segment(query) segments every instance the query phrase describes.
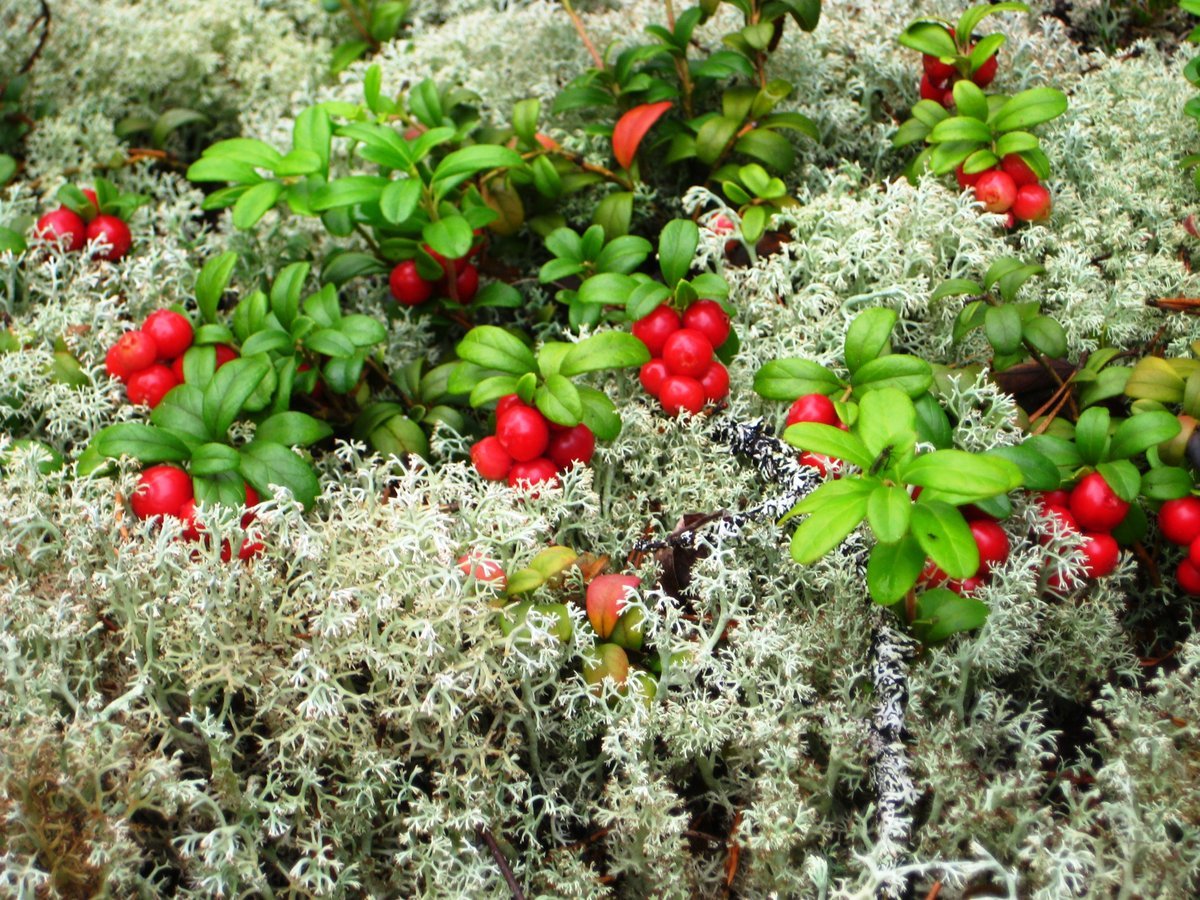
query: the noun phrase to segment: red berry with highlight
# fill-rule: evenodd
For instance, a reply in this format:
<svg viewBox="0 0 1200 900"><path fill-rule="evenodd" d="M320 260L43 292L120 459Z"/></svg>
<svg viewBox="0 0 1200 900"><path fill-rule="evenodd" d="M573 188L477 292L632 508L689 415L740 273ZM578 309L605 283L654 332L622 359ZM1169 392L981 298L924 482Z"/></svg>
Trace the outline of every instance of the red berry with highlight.
<svg viewBox="0 0 1200 900"><path fill-rule="evenodd" d="M431 297L433 290L433 285L418 274L416 263L412 260L405 260L396 265L391 272L389 279L389 286L392 297L399 303L406 306L414 306L426 301Z"/></svg>
<svg viewBox="0 0 1200 900"><path fill-rule="evenodd" d="M673 375L686 376L693 378L699 378L705 373L713 359L713 345L703 333L695 329L682 328L669 336L663 348L663 359Z"/></svg>
<svg viewBox="0 0 1200 900"><path fill-rule="evenodd" d="M838 425L840 421L834 405L827 395L814 393L801 396L792 403L787 416L786 425L789 426L800 423L818 423L833 426Z"/></svg>
<svg viewBox="0 0 1200 900"><path fill-rule="evenodd" d="M1002 563L1008 558L1010 548L1007 534L997 522L979 518L968 523L979 552L980 564L977 575L987 574L993 567Z"/></svg>
<svg viewBox="0 0 1200 900"><path fill-rule="evenodd" d="M1072 491L1070 501L1070 510L1080 527L1087 531L1109 532L1122 522L1130 506L1116 494L1099 473L1094 472L1084 476Z"/></svg>
<svg viewBox="0 0 1200 900"><path fill-rule="evenodd" d="M1007 212L1012 206L1016 197L1017 189L1012 177L1002 171L992 170L983 174L976 183L974 189L977 198L988 212L997 213Z"/></svg>
<svg viewBox="0 0 1200 900"><path fill-rule="evenodd" d="M560 470L564 470L577 463L585 465L589 463L595 450L595 436L588 426L582 423L551 436L547 455Z"/></svg>
<svg viewBox="0 0 1200 900"><path fill-rule="evenodd" d="M509 410L496 422L496 436L503 447L516 462L527 462L543 455L547 447L549 439L549 431L545 418L535 409L528 407L516 407Z"/></svg>
<svg viewBox="0 0 1200 900"><path fill-rule="evenodd" d="M1111 574L1117 567L1119 560L1119 548L1115 539L1110 534L1099 532L1088 532L1083 535L1084 541L1081 550L1085 559L1085 570L1090 578L1098 578Z"/></svg>
<svg viewBox="0 0 1200 900"><path fill-rule="evenodd" d="M1028 222L1040 222L1049 219L1052 206L1052 200L1049 191L1040 184L1024 185L1018 189L1012 208L1011 213L1017 220Z"/></svg>
<svg viewBox="0 0 1200 900"><path fill-rule="evenodd" d="M126 388L128 399L135 404L147 404L152 408L156 407L166 394L179 383L170 368L161 364L156 364L131 375L128 380Z"/></svg>
<svg viewBox="0 0 1200 900"><path fill-rule="evenodd" d="M661 357L666 340L681 327L680 317L673 308L663 304L644 317L636 321L631 328L632 334L644 343L652 357Z"/></svg>
<svg viewBox="0 0 1200 900"><path fill-rule="evenodd" d="M1004 156L1001 162L1001 169L1011 177L1018 189L1025 186L1038 184L1039 178L1019 154L1012 153Z"/></svg>
<svg viewBox="0 0 1200 900"><path fill-rule="evenodd" d="M103 241L110 248L99 256L110 261L117 261L124 257L131 247L132 239L129 227L122 219L111 215L98 215L86 227L86 241L91 242Z"/></svg>
<svg viewBox="0 0 1200 900"><path fill-rule="evenodd" d="M659 399L666 412L672 417L676 417L681 410L685 410L694 415L699 413L705 402L704 390L699 381L692 377L675 375L670 375L664 381L660 390Z"/></svg>
<svg viewBox="0 0 1200 900"><path fill-rule="evenodd" d="M714 359L699 380L706 399L711 402L717 402L728 396L730 383L727 368L720 362Z"/></svg>
<svg viewBox="0 0 1200 900"><path fill-rule="evenodd" d="M682 328L698 330L706 336L714 349L723 345L730 335L730 318L720 304L712 300L704 299L693 303L684 312L682 318Z"/></svg>
<svg viewBox="0 0 1200 900"><path fill-rule="evenodd" d="M502 396L498 401L495 412L497 422L511 409L520 408L531 409L533 408L523 402L517 394L514 393Z"/></svg>
<svg viewBox="0 0 1200 900"><path fill-rule="evenodd" d="M514 463L508 477L508 486L513 487L529 487L540 484L557 485L557 469L552 461L544 457L539 457L532 460ZM535 499L539 494L535 491L532 495Z"/></svg>
<svg viewBox="0 0 1200 900"><path fill-rule="evenodd" d="M488 436L477 442L472 446L470 454L473 465L482 477L490 481L502 481L507 478L513 461L510 455L495 436Z"/></svg>
<svg viewBox="0 0 1200 900"><path fill-rule="evenodd" d="M84 244L87 227L83 219L73 211L64 206L43 215L36 223L35 233L38 238L57 244L64 238L63 246L67 252L80 250Z"/></svg>
<svg viewBox="0 0 1200 900"><path fill-rule="evenodd" d="M154 364L158 358L158 350L157 345L152 337L140 330L128 331L120 337L110 352L116 366L125 372L126 379L133 374L143 370Z"/></svg>
<svg viewBox="0 0 1200 900"><path fill-rule="evenodd" d="M639 374L639 379L643 387L650 395L658 397L663 383L671 373L665 362L659 358L654 358L642 365Z"/></svg>
<svg viewBox="0 0 1200 900"><path fill-rule="evenodd" d="M474 578L476 582L503 591L507 585L507 580L505 572L499 563L482 552L477 550L473 550L460 556L457 561L457 566L463 574Z"/></svg>
<svg viewBox="0 0 1200 900"><path fill-rule="evenodd" d="M147 317L142 327L142 331L153 339L156 345L159 360L164 361L172 360L182 355L192 344L194 333L191 322L184 316L172 310L161 309L153 312Z"/></svg>
<svg viewBox="0 0 1200 900"><path fill-rule="evenodd" d="M1189 496L1166 501L1159 511L1158 522L1164 537L1172 543L1183 546L1191 545L1200 535L1200 498Z"/></svg>
<svg viewBox="0 0 1200 900"><path fill-rule="evenodd" d="M128 378L129 373L125 368L121 360L118 347L115 343L106 353L105 362L106 371L109 376L124 381Z"/></svg>
<svg viewBox="0 0 1200 900"><path fill-rule="evenodd" d="M153 466L143 471L130 498L131 507L139 520L167 515L178 516L185 502L194 497L191 477L181 469L175 466L162 464Z"/></svg>

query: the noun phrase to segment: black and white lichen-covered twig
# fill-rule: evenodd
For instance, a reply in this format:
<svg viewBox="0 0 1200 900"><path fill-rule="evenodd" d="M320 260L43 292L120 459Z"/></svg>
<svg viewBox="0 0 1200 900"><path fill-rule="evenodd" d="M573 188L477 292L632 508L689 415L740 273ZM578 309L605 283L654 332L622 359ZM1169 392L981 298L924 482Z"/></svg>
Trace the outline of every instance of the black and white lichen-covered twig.
<svg viewBox="0 0 1200 900"><path fill-rule="evenodd" d="M738 537L747 524L758 521L778 519L821 483L816 470L799 464L796 451L774 435L772 428L760 419L743 423L726 417L717 417L709 433L715 442L725 444L732 454L746 458L754 465L762 479L778 489L760 503L742 512L716 514L702 518L687 527L678 529L666 538L641 540L635 546L635 552L645 552L672 547L693 547L701 535L715 538Z"/></svg>
<svg viewBox="0 0 1200 900"><path fill-rule="evenodd" d="M868 747L877 797L875 861L884 874L879 887L879 897L900 898L907 893L907 877L885 873L902 865L911 849L912 827L912 812L918 793L912 779L905 744L905 712L908 696L908 663L914 655L915 640L895 627L889 614L876 609L873 622L870 668L875 700L875 709L868 733Z"/></svg>

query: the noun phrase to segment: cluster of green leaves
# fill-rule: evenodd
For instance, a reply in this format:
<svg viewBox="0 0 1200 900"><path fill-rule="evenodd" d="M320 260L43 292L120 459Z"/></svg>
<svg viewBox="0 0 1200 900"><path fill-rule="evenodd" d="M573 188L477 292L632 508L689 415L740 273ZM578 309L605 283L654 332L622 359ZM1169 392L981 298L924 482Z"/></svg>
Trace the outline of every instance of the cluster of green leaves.
<svg viewBox="0 0 1200 900"><path fill-rule="evenodd" d="M798 205L798 201L787 193L786 184L778 177L771 176L761 165L751 163L723 173L721 184L723 193L737 208L743 240L752 248L764 234L770 215L789 206Z"/></svg>
<svg viewBox="0 0 1200 900"><path fill-rule="evenodd" d="M98 215L112 215L127 221L139 207L150 201L145 195L121 191L110 181L102 177L94 177L93 188L96 198L95 204L79 187L73 184L65 184L57 191L57 196L61 203L75 212L88 222Z"/></svg>
<svg viewBox="0 0 1200 900"><path fill-rule="evenodd" d="M937 174L949 173L961 165L965 173L972 174L995 168L1006 155L1017 154L1041 180L1050 175L1050 164L1036 136L1029 129L1059 116L1067 110L1067 98L1061 90L1045 87L1032 88L1010 97L1000 94L987 95L970 80L959 80L953 86L956 114L932 100L921 100L912 107L912 117L902 124L893 139L893 145L898 148L922 142L928 144L908 167L909 178L914 179L927 167Z"/></svg>
<svg viewBox="0 0 1200 900"><path fill-rule="evenodd" d="M780 131L796 131L815 140L820 137L813 122L797 112L775 112L777 105L793 93L793 86L784 80L768 80L766 67L770 54L778 47L786 22L792 21L805 31L812 31L820 20L820 0L727 0L742 16L742 27L721 37L725 48L699 58L691 58L694 30L715 12L721 0L709 1L682 11L671 27L657 24L645 28L651 42L625 47L612 59L581 74L555 99L554 112L582 109L607 111L621 119L615 126L599 122L588 127L591 132L613 136L615 155L625 168L633 168L634 152L649 125L627 132L621 124L651 108L677 107L674 114L664 118L657 146L667 150L657 161L669 165L693 160L705 167L710 179L732 178L722 165L734 154L752 159L783 175L795 165L795 148Z"/></svg>
<svg viewBox="0 0 1200 900"><path fill-rule="evenodd" d="M471 329L457 347L459 362L449 377L448 390L455 394L468 394L470 404L476 408L510 394L517 394L523 402L534 405L551 422L566 427L584 424L602 441L613 440L620 432L621 420L611 399L601 391L575 382L576 377L592 372L640 366L651 358L643 343L628 333L615 331L602 332L575 343L553 341L544 343L536 353L524 337L496 326L484 325Z"/></svg>
<svg viewBox="0 0 1200 900"><path fill-rule="evenodd" d="M1185 77L1195 87L1200 88L1200 54L1190 60L1184 70ZM1181 163L1184 167L1193 169L1193 180L1196 187L1200 191L1200 153L1187 155ZM1200 123L1200 95L1189 99L1184 107L1184 114ZM1200 16L1200 0L1178 0L1178 7L1193 16ZM1188 36L1188 41L1200 44L1200 26L1196 26ZM0 178L0 184L4 179Z"/></svg>
<svg viewBox="0 0 1200 900"><path fill-rule="evenodd" d="M168 138L174 133L189 126L200 126L209 125L212 120L208 115L200 111L183 107L171 107L156 115L139 114L127 116L116 123L114 130L116 136L123 139L138 135L144 135L151 147L161 149L165 147Z"/></svg>
<svg viewBox="0 0 1200 900"><path fill-rule="evenodd" d="M897 40L901 45L939 59L943 63L955 66L961 78L968 78L991 58L1008 39L1002 32L990 33L976 42L975 31L986 17L1003 12L1029 12L1029 7L1023 2L1001 2L970 7L955 22L937 17L922 17L909 24Z"/></svg>
<svg viewBox="0 0 1200 900"><path fill-rule="evenodd" d="M320 0L323 9L330 14L343 13L356 34L356 38L343 42L335 47L330 65L331 73L335 75L369 52L378 51L383 44L395 38L404 27L412 0Z"/></svg>
<svg viewBox="0 0 1200 900"><path fill-rule="evenodd" d="M938 286L930 297L933 302L951 296L967 295L974 298L965 304L955 320L953 335L955 342L963 341L971 332L981 329L993 350L992 371L1000 372L1024 361L1032 355L1053 359L1064 357L1067 351L1066 332L1057 320L1041 313L1039 301L1016 302L1016 296L1029 279L1046 271L1039 265L1028 264L1011 257L1001 257L990 266L981 283L970 279L950 279Z"/></svg>

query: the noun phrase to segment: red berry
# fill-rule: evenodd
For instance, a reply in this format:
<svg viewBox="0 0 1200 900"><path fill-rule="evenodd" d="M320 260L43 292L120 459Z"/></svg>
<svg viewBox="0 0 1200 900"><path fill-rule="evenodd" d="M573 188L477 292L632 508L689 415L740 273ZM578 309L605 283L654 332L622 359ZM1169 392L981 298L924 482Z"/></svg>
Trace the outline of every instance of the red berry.
<svg viewBox="0 0 1200 900"><path fill-rule="evenodd" d="M661 357L666 340L681 327L680 317L673 308L663 304L641 319L635 321L631 328L632 334L645 344L652 357Z"/></svg>
<svg viewBox="0 0 1200 900"><path fill-rule="evenodd" d="M981 588L986 583L983 577L975 576L966 579L956 580L948 580L944 586L948 589L961 596L970 596Z"/></svg>
<svg viewBox="0 0 1200 900"><path fill-rule="evenodd" d="M786 421L787 426L802 423L818 423L833 426L839 424L839 418L834 405L827 395L814 393L802 396L795 400L789 410Z"/></svg>
<svg viewBox="0 0 1200 900"><path fill-rule="evenodd" d="M1088 532L1083 535L1084 541L1081 549L1085 559L1085 570L1090 578L1099 578L1110 574L1116 569L1119 559L1119 548L1115 539L1107 533Z"/></svg>
<svg viewBox="0 0 1200 900"><path fill-rule="evenodd" d="M942 570L936 564L932 559L927 559L921 573L918 578L919 582L929 587L936 587L944 585L950 577Z"/></svg>
<svg viewBox="0 0 1200 900"><path fill-rule="evenodd" d="M122 219L111 215L98 215L86 227L86 238L88 242L101 241L109 246L109 250L104 253L100 254L101 258L111 261L120 260L130 250L132 239L129 227Z"/></svg>
<svg viewBox="0 0 1200 900"><path fill-rule="evenodd" d="M124 381L128 378L128 373L121 361L118 347L115 343L106 353L105 364L107 374L111 377Z"/></svg>
<svg viewBox="0 0 1200 900"><path fill-rule="evenodd" d="M1180 562L1176 575L1179 586L1187 595L1200 596L1200 569L1186 559Z"/></svg>
<svg viewBox="0 0 1200 900"><path fill-rule="evenodd" d="M415 306L428 300L432 296L433 287L431 283L420 277L414 260L405 260L396 265L392 271L389 280L389 284L391 295L398 303L408 306Z"/></svg>
<svg viewBox="0 0 1200 900"><path fill-rule="evenodd" d="M196 503L194 497L189 497L181 506L176 515L182 521L183 527L181 536L186 540L193 542L199 541L206 530L196 519Z"/></svg>
<svg viewBox="0 0 1200 900"><path fill-rule="evenodd" d="M505 572L499 563L479 550L473 550L460 556L457 561L458 568L463 574L474 578L476 582L500 590L504 590L508 584Z"/></svg>
<svg viewBox="0 0 1200 900"><path fill-rule="evenodd" d="M166 394L179 383L170 368L161 364L155 364L130 376L126 388L128 399L135 404L147 404L152 408L156 407Z"/></svg>
<svg viewBox="0 0 1200 900"><path fill-rule="evenodd" d="M242 541L238 553L239 560L248 561L258 556L265 550L265 545L256 534Z"/></svg>
<svg viewBox="0 0 1200 900"><path fill-rule="evenodd" d="M585 465L591 461L595 447L595 436L588 426L582 423L553 435L550 440L547 455L560 470L564 470L576 463Z"/></svg>
<svg viewBox="0 0 1200 900"><path fill-rule="evenodd" d="M63 245L66 251L78 251L84 246L87 227L82 218L73 211L64 206L43 215L36 223L35 234L38 238L57 244L61 238L66 238Z"/></svg>
<svg viewBox="0 0 1200 900"><path fill-rule="evenodd" d="M1039 178L1019 154L1013 153L1004 156L1001 162L1001 169L1011 177L1018 189L1027 185L1035 185L1039 183Z"/></svg>
<svg viewBox="0 0 1200 900"><path fill-rule="evenodd" d="M1049 543L1054 532L1078 533L1079 527L1074 517L1068 508L1052 505L1047 505L1042 510L1046 517L1057 523L1057 528L1049 522L1043 528L1044 534L1040 541L1044 545Z"/></svg>
<svg viewBox="0 0 1200 900"><path fill-rule="evenodd" d="M234 348L224 344L217 344L215 347L215 369L218 369L227 363L240 357L238 353Z"/></svg>
<svg viewBox="0 0 1200 900"><path fill-rule="evenodd" d="M713 358L713 345L702 332L689 328L682 328L669 336L663 348L663 359L673 375L686 376L698 379L706 372Z"/></svg>
<svg viewBox="0 0 1200 900"><path fill-rule="evenodd" d="M159 361L171 360L182 355L191 346L194 334L191 322L184 316L171 310L161 309L153 312L147 317L142 327L143 332L153 338L157 348Z"/></svg>
<svg viewBox="0 0 1200 900"><path fill-rule="evenodd" d="M1011 176L1000 170L991 170L983 174L976 183L974 188L977 199L982 203L986 211L994 213L1000 213L1007 212L1012 206L1016 197L1016 186Z"/></svg>
<svg viewBox="0 0 1200 900"><path fill-rule="evenodd" d="M243 528L248 527L256 518L253 508L257 506L260 500L259 496L255 489L248 483L244 483L245 500L244 505L248 510L241 518L240 523Z"/></svg>
<svg viewBox="0 0 1200 900"><path fill-rule="evenodd" d="M701 332L708 338L713 348L719 348L728 338L730 331L730 318L720 304L712 300L702 299L691 304L684 312L682 318L682 326L686 329L693 329Z"/></svg>
<svg viewBox="0 0 1200 900"><path fill-rule="evenodd" d="M800 465L816 469L821 476L825 476L837 468L837 462L832 458L828 456L807 451L804 451L798 458Z"/></svg>
<svg viewBox="0 0 1200 900"><path fill-rule="evenodd" d="M1130 505L1118 496L1097 471L1084 476L1071 492L1070 509L1075 519L1085 531L1110 531L1123 521Z"/></svg>
<svg viewBox="0 0 1200 900"><path fill-rule="evenodd" d="M192 480L188 474L176 466L161 464L143 470L130 500L134 514L140 519L144 519L168 515L175 516L179 514L185 502L193 498Z"/></svg>
<svg viewBox="0 0 1200 900"><path fill-rule="evenodd" d="M947 109L952 109L956 105L952 88L947 88L943 96L941 103Z"/></svg>
<svg viewBox="0 0 1200 900"><path fill-rule="evenodd" d="M981 177L986 172L995 170L986 170L974 173L966 173L961 163L956 170L956 177L960 190L975 186Z"/></svg>
<svg viewBox="0 0 1200 900"><path fill-rule="evenodd" d="M490 481L502 481L506 479L512 466L512 458L495 436L488 436L477 442L472 446L470 454L473 465L482 477Z"/></svg>
<svg viewBox="0 0 1200 900"><path fill-rule="evenodd" d="M1193 543L1200 535L1200 498L1189 496L1166 501L1159 511L1158 522L1164 537L1172 543L1185 546Z"/></svg>
<svg viewBox="0 0 1200 900"><path fill-rule="evenodd" d="M998 62L997 55L993 54L971 75L972 81L977 85L981 87L987 87L994 79L998 69Z"/></svg>
<svg viewBox="0 0 1200 900"><path fill-rule="evenodd" d="M549 431L545 418L535 409L528 407L515 407L507 411L496 423L496 436L502 446L516 462L527 462L541 456L546 450L549 439Z"/></svg>
<svg viewBox="0 0 1200 900"><path fill-rule="evenodd" d="M616 626L617 622L624 613L629 599L635 595L640 585L640 577L631 575L606 574L595 576L586 588L585 602L589 623L600 638L609 638Z"/></svg>
<svg viewBox="0 0 1200 900"><path fill-rule="evenodd" d="M957 74L957 70L954 65L947 63L943 63L938 57L927 54L923 54L923 66L925 74L934 82L945 82L952 78Z"/></svg>
<svg viewBox="0 0 1200 900"><path fill-rule="evenodd" d="M508 486L513 487L529 487L543 483L553 486L558 484L556 467L552 461L543 457L539 457L532 460L514 463L508 477ZM535 492L531 495L535 498L539 495Z"/></svg>
<svg viewBox="0 0 1200 900"><path fill-rule="evenodd" d="M944 105L943 101L945 92L945 88L943 84L931 80L928 74L924 74L921 79L919 87L919 93L922 100L932 100Z"/></svg>
<svg viewBox="0 0 1200 900"><path fill-rule="evenodd" d="M1009 553L1009 543L1007 535L1002 527L994 521L981 519L969 522L969 526L979 551L980 565L976 575L985 575L995 566L1005 561Z"/></svg>
<svg viewBox="0 0 1200 900"><path fill-rule="evenodd" d="M478 271L473 264L465 263L457 275L455 283L458 303L467 304L473 299L477 292L479 284L479 278Z"/></svg>
<svg viewBox="0 0 1200 900"><path fill-rule="evenodd" d="M699 381L691 377L676 375L670 375L663 382L660 390L659 399L666 412L672 417L676 417L681 410L685 410L694 415L700 412L705 402L704 390Z"/></svg>
<svg viewBox="0 0 1200 900"><path fill-rule="evenodd" d="M172 373L180 384L185 383L184 362L184 358L182 355L173 360L170 366Z"/></svg>
<svg viewBox="0 0 1200 900"><path fill-rule="evenodd" d="M658 397L664 380L670 375L670 371L665 362L659 358L654 358L642 365L639 374L639 378L643 387L650 395Z"/></svg>
<svg viewBox="0 0 1200 900"><path fill-rule="evenodd" d="M1050 215L1052 204L1050 193L1044 186L1037 184L1023 186L1019 188L1010 214L1018 220L1029 222L1039 222L1047 220Z"/></svg>
<svg viewBox="0 0 1200 900"><path fill-rule="evenodd" d="M708 225L709 230L719 236L733 233L735 226L732 220L723 214L719 214L712 218Z"/></svg>
<svg viewBox="0 0 1200 900"><path fill-rule="evenodd" d="M90 204L90 209L88 213L85 213L86 218L93 218L99 211L99 204L98 197L94 189L90 188L83 188L82 192L88 200Z"/></svg>
<svg viewBox="0 0 1200 900"><path fill-rule="evenodd" d="M505 395L498 399L495 411L496 420L499 421L510 410L516 408L524 408L529 409L533 408L523 402L518 395L514 394Z"/></svg>
<svg viewBox="0 0 1200 900"><path fill-rule="evenodd" d="M152 337L140 330L125 332L118 340L110 352L114 365L124 371L126 380L133 374L143 370L154 364L158 358L158 350L157 345Z"/></svg>
<svg viewBox="0 0 1200 900"><path fill-rule="evenodd" d="M1069 506L1070 493L1063 489L1055 489L1057 490L1040 492L1037 496L1037 501L1042 508L1053 506L1061 507L1065 509Z"/></svg>
<svg viewBox="0 0 1200 900"><path fill-rule="evenodd" d="M699 380L707 401L717 402L728 396L730 383L728 371L721 362L714 359Z"/></svg>
<svg viewBox="0 0 1200 900"><path fill-rule="evenodd" d="M1193 566L1200 568L1200 538L1196 538L1189 547L1188 560Z"/></svg>

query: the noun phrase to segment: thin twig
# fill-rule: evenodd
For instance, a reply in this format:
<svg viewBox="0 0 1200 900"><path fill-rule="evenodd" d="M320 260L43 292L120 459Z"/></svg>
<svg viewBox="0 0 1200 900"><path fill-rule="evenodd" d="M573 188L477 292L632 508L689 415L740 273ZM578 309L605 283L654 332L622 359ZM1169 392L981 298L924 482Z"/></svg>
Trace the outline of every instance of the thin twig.
<svg viewBox="0 0 1200 900"><path fill-rule="evenodd" d="M514 900L525 900L525 896L498 844L488 827L481 825L476 828L477 837L486 844L502 875L511 893Z"/></svg>
<svg viewBox="0 0 1200 900"><path fill-rule="evenodd" d="M605 65L601 55L587 33L583 23L581 19L573 7L571 0L562 0L563 5L571 19L577 33L592 58L597 69L604 69Z"/></svg>
<svg viewBox="0 0 1200 900"><path fill-rule="evenodd" d="M50 8L46 0L41 0L40 4L42 11L40 16L34 20L34 25L40 20L43 24L37 45L18 71L19 74L25 74L29 72L40 56L47 41L50 30L52 17ZM32 31L33 24L30 28Z"/></svg>

